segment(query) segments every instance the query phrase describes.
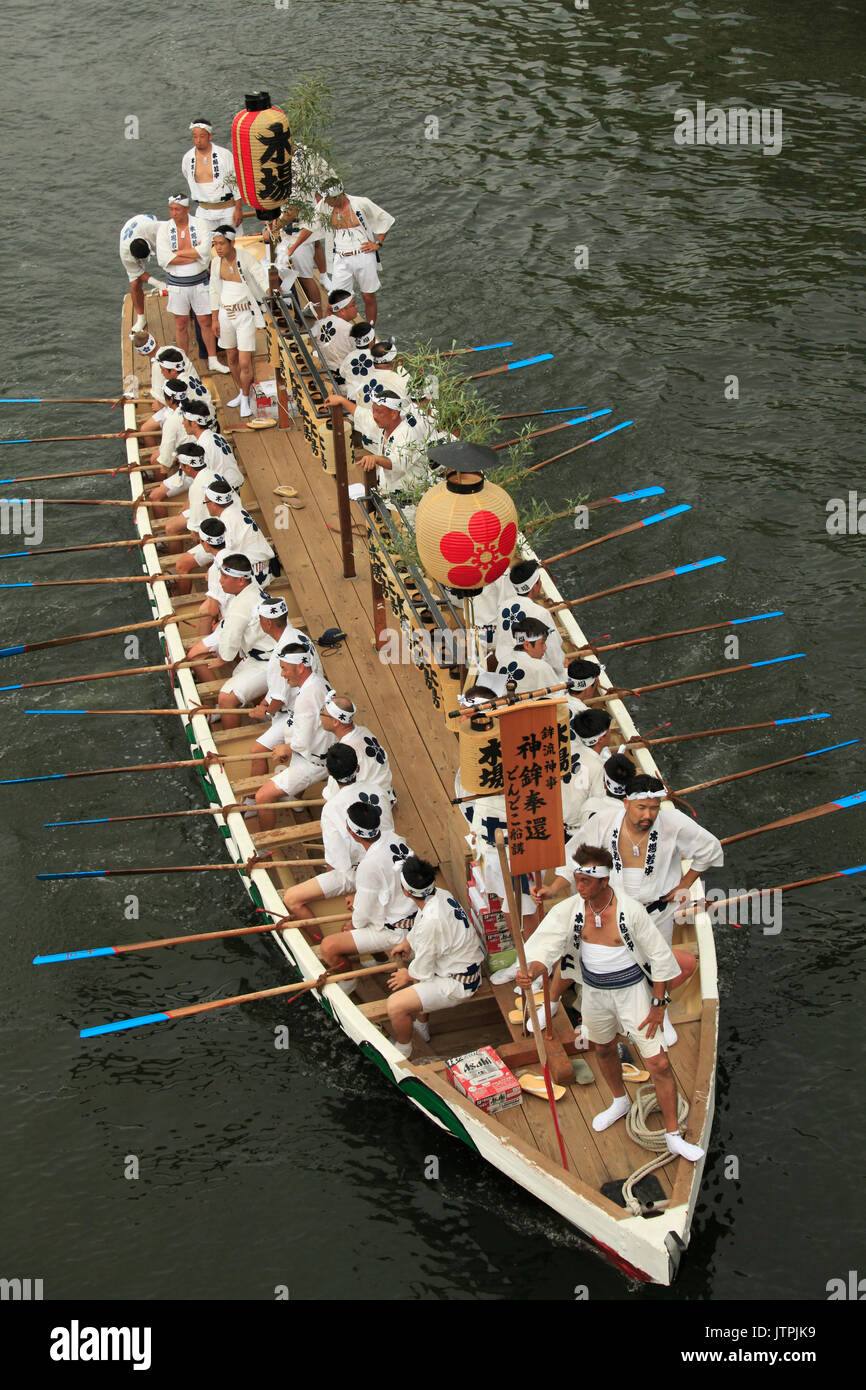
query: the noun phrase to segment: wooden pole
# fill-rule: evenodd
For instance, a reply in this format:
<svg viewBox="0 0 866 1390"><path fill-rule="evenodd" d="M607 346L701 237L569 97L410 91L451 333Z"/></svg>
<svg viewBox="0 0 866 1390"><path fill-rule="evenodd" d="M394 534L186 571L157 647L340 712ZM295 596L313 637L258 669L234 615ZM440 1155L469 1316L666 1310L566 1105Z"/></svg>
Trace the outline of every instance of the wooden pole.
<svg viewBox="0 0 866 1390"><path fill-rule="evenodd" d="M348 483L346 444L342 410L335 405L330 408L334 456L338 509L340 529L343 570L343 577L347 580L356 576Z"/></svg>
<svg viewBox="0 0 866 1390"><path fill-rule="evenodd" d="M235 871L248 874L255 869L326 867L328 862L322 858L312 858L294 861L272 860L265 858L226 863L173 866L156 866L42 873L35 875L39 881L54 881L62 879L153 875L186 872L196 872Z"/></svg>

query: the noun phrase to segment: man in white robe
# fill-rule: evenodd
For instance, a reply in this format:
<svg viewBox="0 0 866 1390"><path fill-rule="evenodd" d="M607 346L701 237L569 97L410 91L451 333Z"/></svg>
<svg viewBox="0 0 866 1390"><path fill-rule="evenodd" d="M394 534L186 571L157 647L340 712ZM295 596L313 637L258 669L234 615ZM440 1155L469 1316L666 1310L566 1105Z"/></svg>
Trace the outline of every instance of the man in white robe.
<svg viewBox="0 0 866 1390"><path fill-rule="evenodd" d="M221 223L213 233L214 256L211 262L209 290L213 330L219 333L219 346L225 349L230 370L238 387L238 394L226 404L230 407L239 407L241 417L249 417L254 411L250 394L254 375L254 357L256 346L256 329L265 325L260 302L268 292L268 272L265 264L244 247L235 248L235 228Z"/></svg>
<svg viewBox="0 0 866 1390"><path fill-rule="evenodd" d="M228 369L216 357L216 341L211 325L209 286L210 271L209 267L212 231L207 223L189 216L189 198L184 195L172 195L169 199L169 220L159 223L157 238L157 259L166 272L168 289L168 310L174 318L177 346L188 355L189 343L189 313L193 313L197 319L208 356L208 365L211 371L228 373Z"/></svg>
<svg viewBox="0 0 866 1390"><path fill-rule="evenodd" d="M132 328L133 333L146 329L146 319L144 307L144 284L148 283L154 288L165 289L164 282L151 275L147 269L147 261L155 255L158 224L157 218L150 214L139 214L127 219L120 232L119 253L123 266L127 273L133 305L136 315Z"/></svg>
<svg viewBox="0 0 866 1390"><path fill-rule="evenodd" d="M530 617L545 624L549 632L547 644L546 660L553 667L559 683L565 680L565 662L562 640L556 625L555 617L537 601L542 592L541 571L536 561L520 561L509 572L509 582L517 597L507 598L499 612L494 642L497 659L500 663L511 658L506 656L512 641L511 635L515 625Z"/></svg>
<svg viewBox="0 0 866 1390"><path fill-rule="evenodd" d="M213 228L221 223L231 222L236 228L241 225L243 214L242 200L237 194L237 182L233 156L230 150L213 143L213 128L211 122L201 118L190 123L193 144L181 159L181 170L189 187L190 197L198 202L196 216Z"/></svg>
<svg viewBox="0 0 866 1390"><path fill-rule="evenodd" d="M325 229L325 256L333 288L352 289L356 283L363 297L365 308L365 318L374 326L377 318L376 292L380 287L377 265L378 253L395 219L369 199L355 195L347 195L340 181L333 181L323 189L323 200L319 208L319 218Z"/></svg>

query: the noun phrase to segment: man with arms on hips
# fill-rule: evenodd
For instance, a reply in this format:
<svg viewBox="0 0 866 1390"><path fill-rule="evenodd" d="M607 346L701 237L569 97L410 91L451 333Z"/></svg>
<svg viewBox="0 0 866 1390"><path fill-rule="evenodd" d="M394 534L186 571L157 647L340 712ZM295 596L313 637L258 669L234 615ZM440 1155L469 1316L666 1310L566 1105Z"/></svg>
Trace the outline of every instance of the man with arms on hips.
<svg viewBox="0 0 866 1390"><path fill-rule="evenodd" d="M325 755L335 740L322 726L319 714L327 697L328 687L324 677L315 673L313 659L308 647L297 642L290 642L278 649L282 674L289 685L297 689L292 722L287 743L272 750L275 757L290 756L289 765L257 790L255 797L261 830L274 828L275 816L269 804L288 798L293 800L314 783L326 778Z"/></svg>
<svg viewBox="0 0 866 1390"><path fill-rule="evenodd" d="M136 316L133 325L133 332L143 331L146 327L143 286L149 282L152 286L161 290L165 288L164 283L149 274L146 267L148 259L155 254L158 225L157 219L152 214L139 214L128 219L120 233L119 254L130 283L130 291Z"/></svg>
<svg viewBox="0 0 866 1390"><path fill-rule="evenodd" d="M168 288L168 310L174 316L177 346L188 355L189 343L189 312L195 313L208 355L208 367L213 371L228 373L229 369L219 362L216 355L216 341L212 330L209 287L210 273L211 229L207 223L189 216L189 198L184 195L172 195L169 199L169 221L159 223L157 238L157 259L166 272Z"/></svg>
<svg viewBox="0 0 866 1390"><path fill-rule="evenodd" d="M678 1130L676 1081L666 1055L662 1027L668 996L666 984L680 973L668 945L651 922L643 906L611 885L612 857L606 849L580 844L576 872L577 895L553 907L531 940L531 959L515 979L523 989L562 960L561 989L567 988L574 979L582 982L581 1009L583 1024L613 1098L611 1104L592 1119L593 1129L601 1133L627 1114L632 1106L626 1094L616 1042L620 1032L639 1050L653 1082L664 1124L666 1146L670 1153L695 1163L704 1156L705 1150L684 1140Z"/></svg>
<svg viewBox="0 0 866 1390"><path fill-rule="evenodd" d="M226 350L230 370L239 389L237 395L227 403L238 407L243 418L252 415L252 405L249 398L253 380L253 361L256 344L256 327L264 327L264 318L259 302L268 291L267 268L251 252L234 246L236 234L234 227L222 223L213 233L213 248L216 253L211 263L209 288L213 330L219 332L219 346Z"/></svg>
<svg viewBox="0 0 866 1390"><path fill-rule="evenodd" d="M184 154L181 163L182 173L189 186L190 196L198 202L196 216L212 228L221 223L230 223L235 227L240 226L243 217L242 202L236 191L237 183L233 157L231 151L212 142L213 128L209 121L202 119L191 122L189 128L192 133L193 146Z"/></svg>
<svg viewBox="0 0 866 1390"><path fill-rule="evenodd" d="M330 970L338 965L344 953L363 954L381 951L389 952L403 939L410 928L414 912L407 902L401 881L402 867L412 853L407 844L395 833L382 826L381 808L356 798L346 810L346 830L363 852L355 872L354 890L347 898L347 910L351 911L351 929L324 937L319 954ZM345 981L339 986L349 995L357 988L357 981Z"/></svg>
<svg viewBox="0 0 866 1390"><path fill-rule="evenodd" d="M328 749L325 759L328 774L339 782L341 790L324 805L321 813L320 832L328 871L312 879L294 885L284 893L283 900L289 915L296 920L308 920L314 916L309 904L320 899L351 893L355 884L355 871L364 853L359 837L347 827L347 813L350 806L357 802L373 807L379 812L382 831L393 831L392 814L379 786L359 781L357 757L352 749L335 745Z"/></svg>
<svg viewBox="0 0 866 1390"><path fill-rule="evenodd" d="M325 228L325 254L333 288L352 289L356 283L364 299L366 319L375 326L377 314L376 292L380 286L376 257L394 218L370 200L356 195L347 195L341 182L333 181L323 189L323 200L319 207L319 217Z"/></svg>
<svg viewBox="0 0 866 1390"><path fill-rule="evenodd" d="M445 890L435 887L436 869L432 864L413 855L404 861L401 876L402 890L416 912L408 938L391 950L391 955L412 956L409 965L397 970L388 982L391 995L387 1007L397 1049L406 1058L412 1054L413 1026L425 1041L429 1039L428 1015L430 1011L449 1009L473 997L481 982L480 967L485 955L485 950L458 901Z"/></svg>
<svg viewBox="0 0 866 1390"><path fill-rule="evenodd" d="M274 643L262 630L258 610L264 595L254 577L251 563L245 555L233 553L222 559L220 567L220 583L228 598L221 620L211 635L196 642L187 655L189 659L217 653L221 662L236 663L231 676L218 693L218 707L222 712L222 724L225 729L237 727L241 717L233 711L258 700L265 692L267 683L267 665ZM210 674L207 667L192 667L197 680L206 680Z"/></svg>

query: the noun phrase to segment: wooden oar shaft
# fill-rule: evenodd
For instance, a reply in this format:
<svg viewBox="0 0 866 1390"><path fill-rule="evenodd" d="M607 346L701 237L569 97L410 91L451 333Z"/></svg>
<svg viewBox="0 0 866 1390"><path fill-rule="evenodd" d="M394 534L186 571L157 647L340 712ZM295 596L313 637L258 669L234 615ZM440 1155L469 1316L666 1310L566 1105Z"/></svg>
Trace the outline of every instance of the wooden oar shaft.
<svg viewBox="0 0 866 1390"><path fill-rule="evenodd" d="M72 546L47 548L43 547L36 548L27 553L34 558L49 555L90 551L108 548L119 548L136 549L148 544L155 544L159 538L153 535L144 536L122 540L108 541ZM2 553L0 559L7 558ZM15 554L14 558L20 557Z"/></svg>
<svg viewBox="0 0 866 1390"><path fill-rule="evenodd" d="M151 574L128 576L85 578L68 579L59 581L28 581L25 587L58 587L119 584L134 584L154 582L175 577L175 576L158 571Z"/></svg>
<svg viewBox="0 0 866 1390"><path fill-rule="evenodd" d="M671 568L640 579L613 586L607 589L586 595L580 598L551 605L549 611L554 612L578 606L584 603L631 589L674 577L676 573L675 569Z"/></svg>
<svg viewBox="0 0 866 1390"><path fill-rule="evenodd" d="M30 483L36 481L50 481L56 479L79 478L98 476L111 476L143 471L156 466L148 463L142 463L135 465L122 465L110 468L105 468L23 476L15 479L15 483Z"/></svg>
<svg viewBox="0 0 866 1390"><path fill-rule="evenodd" d="M767 720L758 722L697 731L683 734L651 738L638 735L626 740L625 746L658 746L708 737L771 727L778 722L774 720Z"/></svg>
<svg viewBox="0 0 866 1390"><path fill-rule="evenodd" d="M151 506L158 506L162 508L185 508L189 505L188 500L151 502L142 497L137 499L94 499L72 498L33 498L24 500L38 502L44 505L71 505L121 507L143 508Z"/></svg>
<svg viewBox="0 0 866 1390"><path fill-rule="evenodd" d="M780 819L755 828L726 837L720 841L723 846L746 839L776 828L782 828L805 821L817 818L844 808L852 803L849 798L844 801L825 803L792 816Z"/></svg>
<svg viewBox="0 0 866 1390"><path fill-rule="evenodd" d="M535 464L530 466L526 471L531 472L538 471L552 463L579 451L595 441L593 438L570 448Z"/></svg>
<svg viewBox="0 0 866 1390"><path fill-rule="evenodd" d="M297 860L273 860L264 858L256 862L246 861L212 864L203 864L176 866L154 866L102 870L105 877L165 874L187 872L193 873L227 871L233 870L248 873L255 869L319 867L328 865L324 858L313 858Z"/></svg>
<svg viewBox="0 0 866 1390"><path fill-rule="evenodd" d="M37 437L19 440L2 440L0 444L42 444L50 442L73 442L152 437L152 435L139 431L120 430L121 431L86 434L79 434L68 436L59 436Z"/></svg>
<svg viewBox="0 0 866 1390"><path fill-rule="evenodd" d="M550 433L555 432L583 421L568 420L522 435L517 436L503 442L495 444L493 448L498 451L511 447L523 441L537 438Z"/></svg>
<svg viewBox="0 0 866 1390"><path fill-rule="evenodd" d="M252 808L246 803L237 802L224 804L215 802L206 807L182 810L132 814L99 818L98 823L110 823L145 820L202 816L225 816L237 812L246 812ZM294 810L323 806L325 803L323 798L312 798L307 800L291 800L278 802L271 808L275 811ZM246 760L249 754L235 756L235 761ZM66 823L69 824L93 824L93 820ZM202 766L201 760L191 760L192 765ZM53 823L60 826L64 823Z"/></svg>
<svg viewBox="0 0 866 1390"><path fill-rule="evenodd" d="M41 404L52 403L104 403L112 405L116 404L119 398L115 397L103 398L70 398L58 397L54 398L47 397L43 398L0 398L0 404L30 404L37 403ZM133 398L127 398L128 403L133 403Z"/></svg>
<svg viewBox="0 0 866 1390"><path fill-rule="evenodd" d="M330 975L323 971L323 976L314 981L304 981L245 994L183 1007L169 1011L171 1019L189 1016L236 1004L250 1002L261 999L307 991L322 987L328 983L337 983L344 980L358 979L389 971L393 973L398 967L393 962Z"/></svg>
<svg viewBox="0 0 866 1390"><path fill-rule="evenodd" d="M580 405L572 407L564 408L559 408L555 411L542 408L537 410L500 414L494 418L498 421L535 417L549 413L572 413L589 408L583 405Z"/></svg>
<svg viewBox="0 0 866 1390"><path fill-rule="evenodd" d="M612 651L643 644L656 642L661 640L713 630L732 625L729 619L684 629L676 630L619 641L595 645L593 650L600 652Z"/></svg>
<svg viewBox="0 0 866 1390"><path fill-rule="evenodd" d="M750 768L681 788L671 794L677 796L684 796L691 793L760 773L767 770L771 770L804 758L811 756L810 752L803 752L766 764Z"/></svg>
<svg viewBox="0 0 866 1390"><path fill-rule="evenodd" d="M584 551L612 539L631 533L644 527L645 523L641 521L637 521L626 526L615 530L554 555L545 558L541 563L546 566Z"/></svg>
<svg viewBox="0 0 866 1390"><path fill-rule="evenodd" d="M59 646L67 645L87 640L165 626L165 625L178 621L173 615L168 617L143 621L88 633L74 634L62 637L31 643L24 644L24 650L28 652L48 649Z"/></svg>
<svg viewBox="0 0 866 1390"><path fill-rule="evenodd" d="M172 715L190 717L214 712L214 707L201 705L194 708L176 708L168 707L124 709L106 708L93 708L70 710L51 710L52 714L98 715L115 716L120 715L139 716ZM232 710L232 714L251 716L252 710L246 707L239 707ZM28 711L27 712L44 713L47 711Z"/></svg>
<svg viewBox="0 0 866 1390"><path fill-rule="evenodd" d="M688 905L687 908L698 909L710 912L733 903L759 897L763 894L786 891L846 877L845 873L835 871L829 873L762 889L749 890L726 899L710 902L704 899Z"/></svg>
<svg viewBox="0 0 866 1390"><path fill-rule="evenodd" d="M116 946L112 949L118 954L148 950L175 945L232 938L249 934L272 932L278 929L271 922L238 928L198 933ZM340 921L352 919L343 917ZM392 970L397 967L391 965Z"/></svg>
<svg viewBox="0 0 866 1390"><path fill-rule="evenodd" d="M504 697L481 702L475 705L450 712L448 718L453 720L463 717L471 717L477 714L511 708L517 704L525 703L532 700L544 698L549 695L566 689L566 683L556 685L518 694L512 698Z"/></svg>
<svg viewBox="0 0 866 1390"><path fill-rule="evenodd" d="M165 672L168 668L168 662L146 666L134 666L108 671L88 673L82 675L68 676L18 684L15 688L24 690L33 688L100 680L155 673L160 671ZM177 670L200 666L216 669L223 663L203 658L171 663L171 670Z"/></svg>

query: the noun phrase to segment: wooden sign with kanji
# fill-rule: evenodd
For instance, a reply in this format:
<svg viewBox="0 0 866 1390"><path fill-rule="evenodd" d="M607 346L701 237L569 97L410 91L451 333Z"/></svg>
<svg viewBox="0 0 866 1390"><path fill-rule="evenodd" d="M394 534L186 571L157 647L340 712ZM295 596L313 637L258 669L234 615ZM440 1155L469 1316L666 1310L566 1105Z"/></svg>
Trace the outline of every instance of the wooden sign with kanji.
<svg viewBox="0 0 866 1390"><path fill-rule="evenodd" d="M508 854L512 876L554 867L563 863L565 847L560 780L559 741L557 723L557 700L544 700L498 709L508 832Z"/></svg>

